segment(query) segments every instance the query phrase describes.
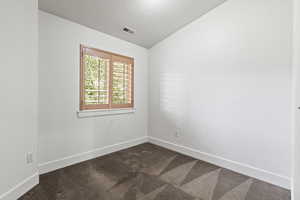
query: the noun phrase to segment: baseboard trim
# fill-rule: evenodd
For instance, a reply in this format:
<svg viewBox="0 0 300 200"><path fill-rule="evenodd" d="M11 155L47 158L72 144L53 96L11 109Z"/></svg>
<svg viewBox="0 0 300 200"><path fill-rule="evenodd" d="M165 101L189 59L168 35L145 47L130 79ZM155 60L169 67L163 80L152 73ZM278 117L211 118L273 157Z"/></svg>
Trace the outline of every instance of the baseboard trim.
<svg viewBox="0 0 300 200"><path fill-rule="evenodd" d="M72 165L78 163L95 158L112 153L118 151L125 149L141 144L148 142L148 137L144 137L132 140L107 146L102 148L98 148L93 150L78 154L66 157L56 160L43 163L39 165L39 172L40 174L44 174L52 171Z"/></svg>
<svg viewBox="0 0 300 200"><path fill-rule="evenodd" d="M49 172L72 165L78 163L125 149L148 142L195 158L201 160L217 165L221 167L229 169L248 176L253 177L266 182L288 189L292 188L291 187L291 180L287 177L241 163L230 160L194 149L152 137L143 137L140 138L100 148L95 149L87 152L82 153L56 160L44 163L39 165L39 173L36 173L29 177L25 179L14 187L5 193L0 196L0 200L15 200L19 198L28 191L32 188L39 183L39 174L43 174Z"/></svg>
<svg viewBox="0 0 300 200"><path fill-rule="evenodd" d="M152 137L144 137L136 139L96 149L86 152L66 157L56 160L40 164L39 167L39 173L43 174L62 168L78 163L95 158L115 152L148 142L152 143L154 144L195 158L201 160L217 165L224 168L229 169L242 174L264 181L284 188L289 189L291 188L291 182L290 178L274 173L245 164L223 158L222 157L207 153L191 148L173 143L158 138Z"/></svg>
<svg viewBox="0 0 300 200"><path fill-rule="evenodd" d="M39 175L40 174L36 173L31 176L25 179L14 187L5 193L1 195L0 196L0 200L15 200L19 198L24 194L34 187L36 185L39 183Z"/></svg>
<svg viewBox="0 0 300 200"><path fill-rule="evenodd" d="M156 138L152 137L149 137L149 142L162 147L190 156L197 159L205 161L236 172L270 183L287 189L291 189L291 182L289 178L281 175L277 174L261 169L250 166L245 164L230 160L214 155L184 146L173 143Z"/></svg>

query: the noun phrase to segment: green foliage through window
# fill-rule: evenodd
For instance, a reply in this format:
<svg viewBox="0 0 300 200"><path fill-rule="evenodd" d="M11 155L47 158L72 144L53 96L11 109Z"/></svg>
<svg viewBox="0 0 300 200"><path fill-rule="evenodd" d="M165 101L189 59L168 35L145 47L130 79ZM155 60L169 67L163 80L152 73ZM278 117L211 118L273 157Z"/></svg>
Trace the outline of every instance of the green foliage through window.
<svg viewBox="0 0 300 200"><path fill-rule="evenodd" d="M87 105L92 104L108 104L109 102L109 86L108 88L109 82L108 84L109 78L109 60L107 59L103 59L98 57L87 55L84 56L85 68L85 102Z"/></svg>
<svg viewBox="0 0 300 200"><path fill-rule="evenodd" d="M113 108L124 108L133 106L133 87L132 83L133 71L133 59L118 55L105 52L99 50L82 47L82 70L81 95L81 109Z"/></svg>

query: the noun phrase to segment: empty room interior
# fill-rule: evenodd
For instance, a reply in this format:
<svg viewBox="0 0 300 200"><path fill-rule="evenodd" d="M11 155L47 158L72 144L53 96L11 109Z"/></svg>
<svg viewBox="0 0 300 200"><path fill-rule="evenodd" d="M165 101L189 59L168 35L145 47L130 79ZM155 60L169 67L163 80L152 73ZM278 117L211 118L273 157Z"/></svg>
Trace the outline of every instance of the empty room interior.
<svg viewBox="0 0 300 200"><path fill-rule="evenodd" d="M0 92L0 200L300 200L300 0L25 0L1 0L0 26Z"/></svg>

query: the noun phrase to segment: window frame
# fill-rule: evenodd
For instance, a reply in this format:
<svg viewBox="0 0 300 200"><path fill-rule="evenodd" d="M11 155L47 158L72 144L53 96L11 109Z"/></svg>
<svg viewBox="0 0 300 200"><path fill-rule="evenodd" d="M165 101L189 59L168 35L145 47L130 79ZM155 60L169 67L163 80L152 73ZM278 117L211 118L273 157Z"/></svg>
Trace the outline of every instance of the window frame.
<svg viewBox="0 0 300 200"><path fill-rule="evenodd" d="M125 109L134 108L134 58L114 53L87 46L81 44L80 47L80 105L79 107L80 111L91 110L104 110ZM87 55L85 54L97 56L102 58L106 58L110 60L109 65L109 75L108 96L108 104L97 104L87 105L83 102L85 102L85 74L84 55ZM131 65L131 69L129 73L131 72L131 79L130 81L131 87L129 88L131 93L131 102L126 104L113 104L112 101L112 95L113 89L112 91L113 77L113 65L114 61L118 61L129 64Z"/></svg>

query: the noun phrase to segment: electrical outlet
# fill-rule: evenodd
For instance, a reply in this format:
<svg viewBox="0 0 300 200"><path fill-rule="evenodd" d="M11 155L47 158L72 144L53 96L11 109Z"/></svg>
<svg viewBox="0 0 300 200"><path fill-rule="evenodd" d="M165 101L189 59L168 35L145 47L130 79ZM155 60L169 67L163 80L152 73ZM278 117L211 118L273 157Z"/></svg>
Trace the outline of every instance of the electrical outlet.
<svg viewBox="0 0 300 200"><path fill-rule="evenodd" d="M175 133L175 137L179 137L180 135L180 129L176 129Z"/></svg>
<svg viewBox="0 0 300 200"><path fill-rule="evenodd" d="M33 154L34 153L30 152L26 154L26 160L27 164L29 164L33 163Z"/></svg>

